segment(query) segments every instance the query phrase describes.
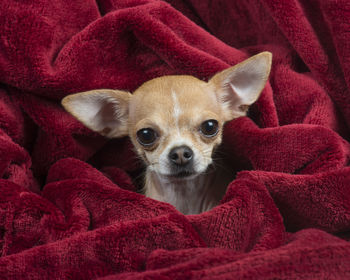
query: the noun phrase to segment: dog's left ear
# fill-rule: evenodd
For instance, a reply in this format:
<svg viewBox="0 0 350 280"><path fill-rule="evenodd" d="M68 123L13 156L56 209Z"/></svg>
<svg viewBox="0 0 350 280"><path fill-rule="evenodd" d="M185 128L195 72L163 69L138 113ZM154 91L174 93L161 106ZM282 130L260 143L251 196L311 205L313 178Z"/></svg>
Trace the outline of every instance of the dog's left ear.
<svg viewBox="0 0 350 280"><path fill-rule="evenodd" d="M259 97L261 92L264 88L270 72L272 60L272 54L269 52L262 52L230 68L218 73L212 78L208 82L211 88L213 88L223 109L225 121L228 121L241 116L245 116L249 106L255 102Z"/></svg>

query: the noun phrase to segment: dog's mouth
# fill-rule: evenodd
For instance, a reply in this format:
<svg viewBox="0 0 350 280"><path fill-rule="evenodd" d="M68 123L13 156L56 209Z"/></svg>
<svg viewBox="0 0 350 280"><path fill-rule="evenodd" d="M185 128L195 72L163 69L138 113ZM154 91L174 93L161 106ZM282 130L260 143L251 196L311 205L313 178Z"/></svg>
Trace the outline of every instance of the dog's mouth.
<svg viewBox="0 0 350 280"><path fill-rule="evenodd" d="M185 178L195 175L196 173L192 171L182 170L184 171L180 171L176 173L170 175L171 177L180 178Z"/></svg>
<svg viewBox="0 0 350 280"><path fill-rule="evenodd" d="M200 174L191 168L185 169L181 169L175 170L166 176L170 179L177 180L189 180L194 178Z"/></svg>

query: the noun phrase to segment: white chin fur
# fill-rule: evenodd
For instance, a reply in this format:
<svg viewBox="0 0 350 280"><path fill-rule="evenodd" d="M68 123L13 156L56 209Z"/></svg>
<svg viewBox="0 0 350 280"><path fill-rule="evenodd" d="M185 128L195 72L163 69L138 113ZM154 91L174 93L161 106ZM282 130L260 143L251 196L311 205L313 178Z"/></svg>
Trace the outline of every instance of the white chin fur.
<svg viewBox="0 0 350 280"><path fill-rule="evenodd" d="M171 164L170 164L168 159L164 159L163 161L159 158L159 162L154 164L151 164L148 166L148 170L156 173L163 176L172 177L176 178L175 177L171 169ZM206 160L195 154L194 157L193 169L194 173L192 176L196 176L206 171L208 167L212 162L212 159ZM183 178L191 178L189 177L191 176L187 176Z"/></svg>
<svg viewBox="0 0 350 280"><path fill-rule="evenodd" d="M193 175L182 177L178 177L174 176L173 172L171 171L170 164L160 164L162 163L157 164L153 164L148 166L148 171L150 171L156 173L156 174L165 178L167 177L169 178L173 178L180 181L180 180L187 179L192 179L196 177L206 171L211 163L212 163L212 160L211 160L207 162L203 163L204 159L202 162L195 162L193 165L193 171L194 171Z"/></svg>
<svg viewBox="0 0 350 280"><path fill-rule="evenodd" d="M201 175L201 173L195 173L191 175L183 177L179 177L168 175L160 174L155 171L154 172L155 174L158 179L163 182L172 183L179 183L185 181L193 180L197 178L197 177Z"/></svg>

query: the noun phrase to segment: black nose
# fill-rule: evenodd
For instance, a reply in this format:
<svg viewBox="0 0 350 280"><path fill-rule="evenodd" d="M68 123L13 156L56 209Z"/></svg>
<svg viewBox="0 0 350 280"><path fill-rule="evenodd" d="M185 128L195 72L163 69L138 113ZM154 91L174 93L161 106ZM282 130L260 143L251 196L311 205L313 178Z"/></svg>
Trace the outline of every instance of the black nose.
<svg viewBox="0 0 350 280"><path fill-rule="evenodd" d="M187 164L192 160L193 156L193 151L187 146L179 146L181 147L176 147L171 150L168 157L169 157L170 161L177 165L182 166L186 165Z"/></svg>

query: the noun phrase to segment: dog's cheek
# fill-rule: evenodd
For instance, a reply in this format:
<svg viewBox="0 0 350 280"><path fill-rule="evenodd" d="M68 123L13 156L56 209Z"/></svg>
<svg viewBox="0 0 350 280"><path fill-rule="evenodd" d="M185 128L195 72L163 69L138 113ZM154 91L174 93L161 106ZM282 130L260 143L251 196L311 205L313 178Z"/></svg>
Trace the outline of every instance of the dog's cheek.
<svg viewBox="0 0 350 280"><path fill-rule="evenodd" d="M154 164L154 157L153 153L148 151L144 151L143 154L144 159L147 165Z"/></svg>
<svg viewBox="0 0 350 280"><path fill-rule="evenodd" d="M208 157L208 155L210 159L210 152L207 151L211 149L210 148L208 145L202 145L198 145L197 146L193 148L195 162L194 160L194 169L198 172L200 173L205 171L207 167L210 163Z"/></svg>
<svg viewBox="0 0 350 280"><path fill-rule="evenodd" d="M158 153L157 153L156 157L158 172L162 174L169 174L170 170L169 169L169 162L168 156L169 150L167 149L162 149L162 151Z"/></svg>

